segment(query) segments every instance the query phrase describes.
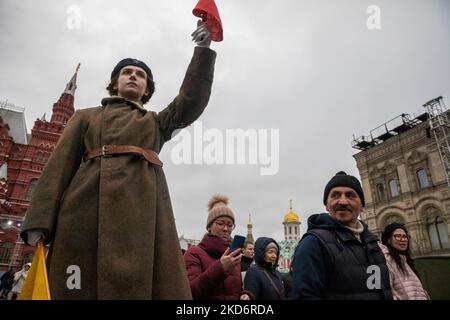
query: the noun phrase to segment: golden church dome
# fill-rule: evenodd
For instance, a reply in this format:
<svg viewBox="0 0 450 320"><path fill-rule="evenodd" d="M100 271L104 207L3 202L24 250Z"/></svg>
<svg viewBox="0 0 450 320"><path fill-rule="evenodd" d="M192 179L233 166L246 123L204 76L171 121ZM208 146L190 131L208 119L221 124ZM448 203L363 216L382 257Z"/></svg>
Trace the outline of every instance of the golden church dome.
<svg viewBox="0 0 450 320"><path fill-rule="evenodd" d="M290 209L288 213L284 216L284 223L288 223L295 222L301 223L300 222L299 216L295 213L293 212L292 207L292 201L291 199Z"/></svg>
<svg viewBox="0 0 450 320"><path fill-rule="evenodd" d="M300 220L297 214L295 214L291 209L284 217L284 221L285 223L294 222L300 222Z"/></svg>

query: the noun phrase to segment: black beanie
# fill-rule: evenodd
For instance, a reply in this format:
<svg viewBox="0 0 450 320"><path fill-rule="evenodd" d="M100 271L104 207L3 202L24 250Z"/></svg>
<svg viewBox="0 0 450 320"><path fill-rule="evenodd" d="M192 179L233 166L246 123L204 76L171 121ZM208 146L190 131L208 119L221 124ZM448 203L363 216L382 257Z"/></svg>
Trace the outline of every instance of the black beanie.
<svg viewBox="0 0 450 320"><path fill-rule="evenodd" d="M340 171L330 180L326 186L324 191L323 202L326 207L329 193L334 187L338 187L342 186L352 188L357 193L361 200L362 206L365 207L365 203L364 194L361 185L359 181L355 176L347 175L344 171Z"/></svg>
<svg viewBox="0 0 450 320"><path fill-rule="evenodd" d="M153 80L153 76L150 68L143 62L139 60L131 58L128 58L121 60L114 68L111 74L111 79L113 79L115 75L119 73L122 68L126 66L136 66L142 68L147 74L149 80Z"/></svg>

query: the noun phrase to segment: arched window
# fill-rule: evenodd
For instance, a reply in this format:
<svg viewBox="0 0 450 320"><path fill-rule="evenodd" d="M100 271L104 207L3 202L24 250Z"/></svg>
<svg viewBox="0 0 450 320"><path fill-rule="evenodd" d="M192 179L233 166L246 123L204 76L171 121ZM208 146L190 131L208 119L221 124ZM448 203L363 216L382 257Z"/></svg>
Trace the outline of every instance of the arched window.
<svg viewBox="0 0 450 320"><path fill-rule="evenodd" d="M450 245L448 235L447 227L442 217L438 216L436 217L431 217L427 219L427 228L431 244L432 250L439 250L446 249L450 248Z"/></svg>
<svg viewBox="0 0 450 320"><path fill-rule="evenodd" d="M389 181L389 188L391 197L395 197L399 196L399 194L398 181L395 179L393 179Z"/></svg>
<svg viewBox="0 0 450 320"><path fill-rule="evenodd" d="M292 226L289 226L289 234L292 234Z"/></svg>
<svg viewBox="0 0 450 320"><path fill-rule="evenodd" d="M8 264L13 250L14 244L10 242L6 242L0 245L0 263L4 264Z"/></svg>
<svg viewBox="0 0 450 320"><path fill-rule="evenodd" d="M385 199L384 189L383 184L379 183L381 184L377 184L376 187L379 201L384 201Z"/></svg>
<svg viewBox="0 0 450 320"><path fill-rule="evenodd" d="M395 214L390 214L392 215L387 216L384 221L383 228L383 229L388 225L392 223L403 223L404 225L404 222L402 218Z"/></svg>
<svg viewBox="0 0 450 320"><path fill-rule="evenodd" d="M430 186L430 181L429 181L427 173L425 169L420 169L420 170L416 172L416 174L418 178L420 188L422 189L426 188Z"/></svg>
<svg viewBox="0 0 450 320"><path fill-rule="evenodd" d="M30 201L33 193L38 181L39 180L35 179L30 182L26 197L26 200Z"/></svg>
<svg viewBox="0 0 450 320"><path fill-rule="evenodd" d="M450 245L448 235L447 227L443 219L440 216L436 218L436 226L438 235L441 245L443 249L447 249L450 248Z"/></svg>

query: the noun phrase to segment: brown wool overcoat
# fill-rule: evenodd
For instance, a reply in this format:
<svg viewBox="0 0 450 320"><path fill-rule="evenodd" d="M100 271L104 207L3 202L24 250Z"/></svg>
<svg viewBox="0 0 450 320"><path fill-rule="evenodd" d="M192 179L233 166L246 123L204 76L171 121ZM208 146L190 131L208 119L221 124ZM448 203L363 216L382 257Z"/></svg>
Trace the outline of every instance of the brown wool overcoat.
<svg viewBox="0 0 450 320"><path fill-rule="evenodd" d="M84 163L81 158L85 152L107 145L131 145L153 150L159 153L164 143L170 139L174 130L188 126L198 118L208 103L211 91L216 53L208 48L196 47L178 96L160 113L147 112L142 106L119 97L110 97L102 100L102 106L78 110L69 121L42 174L31 201L22 230L21 237L27 242L27 231L39 229L45 233L47 243L52 242L47 260L52 299L192 299L179 243L167 184L162 168L132 155L123 155L92 159ZM81 272L81 289L68 289L67 282L73 283L68 267L73 265L78 266Z"/></svg>

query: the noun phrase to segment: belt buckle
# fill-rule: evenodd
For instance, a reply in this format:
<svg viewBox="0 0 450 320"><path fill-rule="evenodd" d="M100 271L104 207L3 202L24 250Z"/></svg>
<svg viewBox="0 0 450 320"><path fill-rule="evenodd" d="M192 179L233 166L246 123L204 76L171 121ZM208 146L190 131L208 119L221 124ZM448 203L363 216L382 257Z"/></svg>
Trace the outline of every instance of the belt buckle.
<svg viewBox="0 0 450 320"><path fill-rule="evenodd" d="M108 147L110 146L106 145L103 145L102 148L102 156L105 157L110 157L113 155L109 154L108 153Z"/></svg>

